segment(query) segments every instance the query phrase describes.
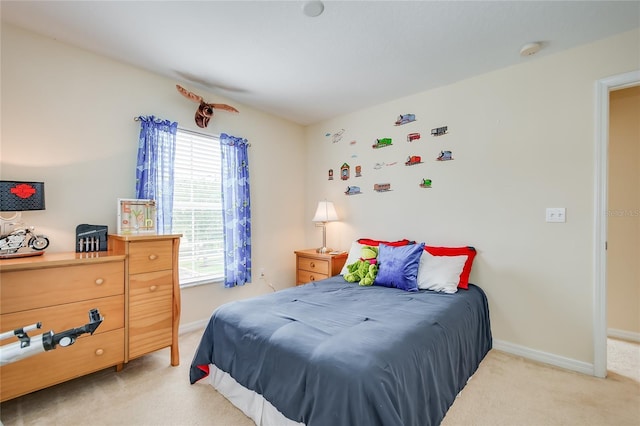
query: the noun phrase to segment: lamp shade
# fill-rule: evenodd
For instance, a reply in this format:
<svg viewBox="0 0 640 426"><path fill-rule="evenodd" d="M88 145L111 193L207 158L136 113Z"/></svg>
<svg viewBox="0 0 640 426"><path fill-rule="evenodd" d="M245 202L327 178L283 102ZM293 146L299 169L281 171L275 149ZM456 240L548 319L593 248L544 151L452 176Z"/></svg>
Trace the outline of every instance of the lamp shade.
<svg viewBox="0 0 640 426"><path fill-rule="evenodd" d="M317 209L314 218L311 220L314 222L324 222L337 221L338 217L333 203L328 201L319 201Z"/></svg>
<svg viewBox="0 0 640 426"><path fill-rule="evenodd" d="M17 212L33 210L45 210L44 182L10 181L0 180L0 212Z"/></svg>

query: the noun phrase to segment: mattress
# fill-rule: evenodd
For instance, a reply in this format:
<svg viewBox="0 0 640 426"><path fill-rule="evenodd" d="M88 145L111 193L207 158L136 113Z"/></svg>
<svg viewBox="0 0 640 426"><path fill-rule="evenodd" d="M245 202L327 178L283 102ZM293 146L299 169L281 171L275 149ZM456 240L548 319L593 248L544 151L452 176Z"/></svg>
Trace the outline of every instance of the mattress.
<svg viewBox="0 0 640 426"><path fill-rule="evenodd" d="M257 297L225 304L214 312L204 332L190 368L190 382L194 383L207 375L211 365L227 374L241 386L259 395L289 420L309 425L438 425L449 408L492 345L487 297L480 287L471 284L468 289L449 294L423 290L414 293L380 286L365 287L345 282L340 275L331 278Z"/></svg>

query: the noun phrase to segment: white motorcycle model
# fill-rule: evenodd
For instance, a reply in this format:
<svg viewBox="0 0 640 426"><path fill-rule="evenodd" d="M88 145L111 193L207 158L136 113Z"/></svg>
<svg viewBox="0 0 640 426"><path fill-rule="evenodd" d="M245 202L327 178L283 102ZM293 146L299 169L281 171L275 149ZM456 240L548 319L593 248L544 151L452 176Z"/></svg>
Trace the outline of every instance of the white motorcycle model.
<svg viewBox="0 0 640 426"><path fill-rule="evenodd" d="M18 227L9 234L0 237L0 253L6 254L7 253L14 253L23 247L28 247L34 250L41 251L45 249L49 246L49 240L47 236L43 235L36 235L34 226L28 227Z"/></svg>

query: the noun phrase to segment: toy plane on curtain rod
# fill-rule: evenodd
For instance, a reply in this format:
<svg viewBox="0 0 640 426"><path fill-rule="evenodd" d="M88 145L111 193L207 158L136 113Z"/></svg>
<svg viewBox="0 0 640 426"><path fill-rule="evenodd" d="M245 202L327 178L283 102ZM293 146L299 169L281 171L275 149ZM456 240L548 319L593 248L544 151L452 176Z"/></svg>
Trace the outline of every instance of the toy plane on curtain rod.
<svg viewBox="0 0 640 426"><path fill-rule="evenodd" d="M177 89L184 97L200 104L195 114L195 122L198 127L203 128L207 127L209 120L214 116L214 108L236 113L240 112L235 108L227 104L209 103L205 103L202 97L195 94L176 84Z"/></svg>

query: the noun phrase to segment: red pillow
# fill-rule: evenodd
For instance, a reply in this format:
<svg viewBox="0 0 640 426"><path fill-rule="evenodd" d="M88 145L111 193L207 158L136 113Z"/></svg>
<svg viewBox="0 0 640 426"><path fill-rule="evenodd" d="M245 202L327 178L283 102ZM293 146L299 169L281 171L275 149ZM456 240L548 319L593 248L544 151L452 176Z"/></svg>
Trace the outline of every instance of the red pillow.
<svg viewBox="0 0 640 426"><path fill-rule="evenodd" d="M359 244L371 246L378 246L382 243L388 246L393 246L395 247L400 246L404 246L415 243L406 239L391 242L371 239L366 238L362 238L357 240Z"/></svg>
<svg viewBox="0 0 640 426"><path fill-rule="evenodd" d="M434 256L455 256L466 255L468 256L463 268L457 288L468 289L468 283L473 261L476 254L475 248L470 246L460 247L441 247L425 246L424 249Z"/></svg>

